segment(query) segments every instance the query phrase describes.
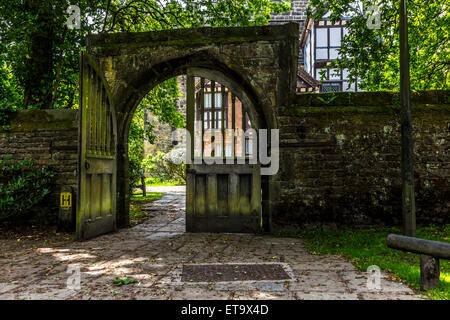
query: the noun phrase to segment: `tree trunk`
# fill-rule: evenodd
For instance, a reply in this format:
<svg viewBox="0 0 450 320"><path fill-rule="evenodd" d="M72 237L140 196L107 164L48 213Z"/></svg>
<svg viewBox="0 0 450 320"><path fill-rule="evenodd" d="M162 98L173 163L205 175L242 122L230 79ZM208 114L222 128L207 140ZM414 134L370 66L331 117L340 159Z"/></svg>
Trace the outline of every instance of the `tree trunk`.
<svg viewBox="0 0 450 320"><path fill-rule="evenodd" d="M410 88L409 54L408 33L407 6L406 0L400 0L400 90L401 116L401 163L402 185L402 203L403 231L404 235L414 237L416 229L415 199L414 188L414 164L413 143L411 117Z"/></svg>
<svg viewBox="0 0 450 320"><path fill-rule="evenodd" d="M24 82L24 102L25 106L38 106L41 108L46 108L50 105L52 97L52 86L54 78L53 72L54 64L53 52L54 46L54 38L55 34L53 24L53 14L51 5L49 1L31 0L26 0L24 9L33 14L39 14L33 31L30 36L29 52L27 57L25 57L25 62L28 72L25 77Z"/></svg>
<svg viewBox="0 0 450 320"><path fill-rule="evenodd" d="M142 175L141 178L141 188L143 193L143 197L146 197L146 187L145 180L145 176Z"/></svg>

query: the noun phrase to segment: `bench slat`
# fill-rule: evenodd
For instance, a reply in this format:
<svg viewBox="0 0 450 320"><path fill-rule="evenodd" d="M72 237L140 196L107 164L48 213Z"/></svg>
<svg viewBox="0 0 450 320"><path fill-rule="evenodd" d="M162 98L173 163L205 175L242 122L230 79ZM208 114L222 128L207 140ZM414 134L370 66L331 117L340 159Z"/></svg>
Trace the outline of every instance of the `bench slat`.
<svg viewBox="0 0 450 320"><path fill-rule="evenodd" d="M388 247L404 251L421 254L428 255L436 258L450 260L450 243L446 243L405 236L393 234L389 234L386 241Z"/></svg>

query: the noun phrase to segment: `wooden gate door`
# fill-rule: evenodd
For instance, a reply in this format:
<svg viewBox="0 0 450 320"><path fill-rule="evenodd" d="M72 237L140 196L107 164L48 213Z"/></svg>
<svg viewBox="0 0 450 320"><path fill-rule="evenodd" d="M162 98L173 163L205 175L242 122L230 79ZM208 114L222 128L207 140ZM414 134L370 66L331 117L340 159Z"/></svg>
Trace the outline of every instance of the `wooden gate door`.
<svg viewBox="0 0 450 320"><path fill-rule="evenodd" d="M192 155L194 163L187 166L186 221L186 232L211 232L254 233L260 231L262 224L261 201L261 184L260 167L258 163L249 163L251 157L257 157L255 150L250 144L251 134L256 135L256 131L250 132L249 136L245 139L243 132L252 128L251 122L243 104L228 88L213 81L188 74L187 81L187 128L194 141L188 154ZM211 164L212 157L223 158L223 164ZM207 135L213 131L208 129L214 130L214 139ZM212 141L218 144L217 150ZM233 136L230 131L235 133Z"/></svg>
<svg viewBox="0 0 450 320"><path fill-rule="evenodd" d="M79 119L79 148L78 171L78 194L76 224L76 232L78 240L85 240L115 230L116 226L116 145L117 133L115 112L107 82L93 58L83 51L80 60L80 96Z"/></svg>

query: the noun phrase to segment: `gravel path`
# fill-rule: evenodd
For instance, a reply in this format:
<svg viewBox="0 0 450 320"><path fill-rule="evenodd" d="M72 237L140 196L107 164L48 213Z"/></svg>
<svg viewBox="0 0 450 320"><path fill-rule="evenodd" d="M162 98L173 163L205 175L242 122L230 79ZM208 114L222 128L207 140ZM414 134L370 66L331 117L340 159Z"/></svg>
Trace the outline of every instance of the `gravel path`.
<svg viewBox="0 0 450 320"><path fill-rule="evenodd" d="M154 192L173 193L181 193L185 194L186 190L186 187L183 185L179 185L181 186L162 186L148 187L146 188L147 192Z"/></svg>

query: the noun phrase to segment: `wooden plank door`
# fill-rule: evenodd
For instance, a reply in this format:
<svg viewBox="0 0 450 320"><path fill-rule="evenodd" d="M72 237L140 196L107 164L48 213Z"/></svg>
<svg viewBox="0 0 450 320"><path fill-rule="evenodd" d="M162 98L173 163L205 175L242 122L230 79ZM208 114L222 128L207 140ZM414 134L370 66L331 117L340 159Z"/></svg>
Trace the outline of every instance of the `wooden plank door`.
<svg viewBox="0 0 450 320"><path fill-rule="evenodd" d="M252 126L245 108L236 96L225 87L212 80L201 78L197 78L188 73L187 82L187 128L194 140L188 153L192 156L193 164L187 165L186 216L186 232L212 232L253 233L261 231L262 222L261 201L261 184L260 165L256 163L250 163L242 133ZM212 146L207 133L208 129L212 129L220 136L221 146L216 150ZM223 164L211 164L207 157L223 157ZM240 129L241 137L228 134L227 129L231 130ZM234 160L232 164L226 162L227 157Z"/></svg>
<svg viewBox="0 0 450 320"><path fill-rule="evenodd" d="M79 148L78 171L78 191L76 225L77 239L84 240L116 230L116 155L117 133L115 112L107 82L95 61L90 55L82 51L80 61L80 97L79 120Z"/></svg>

